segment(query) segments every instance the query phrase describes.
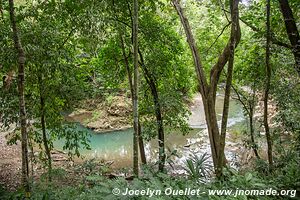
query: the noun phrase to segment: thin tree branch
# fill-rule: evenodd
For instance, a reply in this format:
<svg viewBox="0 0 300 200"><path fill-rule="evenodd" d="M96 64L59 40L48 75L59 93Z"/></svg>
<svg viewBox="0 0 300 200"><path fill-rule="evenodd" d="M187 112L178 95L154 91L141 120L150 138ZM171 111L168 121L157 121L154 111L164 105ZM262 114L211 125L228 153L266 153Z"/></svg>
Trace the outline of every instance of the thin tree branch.
<svg viewBox="0 0 300 200"><path fill-rule="evenodd" d="M232 83L231 87L237 96L237 98L233 98L237 100L242 104L248 115L250 114L250 112L247 106L243 100L242 99L242 98L246 99L244 95L237 90L233 84Z"/></svg>
<svg viewBox="0 0 300 200"><path fill-rule="evenodd" d="M116 21L132 29L132 25L129 24L115 17L116 18L108 18L108 20L111 20Z"/></svg>
<svg viewBox="0 0 300 200"><path fill-rule="evenodd" d="M219 0L220 5L225 16L228 22L230 23L230 21L228 17L226 11L225 13L225 8L223 3L222 0Z"/></svg>
<svg viewBox="0 0 300 200"><path fill-rule="evenodd" d="M293 48L292 46L288 44L277 39L275 35L273 34L275 33L271 33L271 38L270 38L273 44L277 44L276 45L284 47L292 50ZM239 20L242 22L251 29L255 32L261 33L264 31L262 31L258 28L252 24L241 17L239 17ZM225 13L226 12L229 13L229 11L225 9L223 9Z"/></svg>
<svg viewBox="0 0 300 200"><path fill-rule="evenodd" d="M216 64L213 67L210 74L210 79L211 87L213 94L216 94L217 87L218 81L220 77L222 71L228 60L230 56L230 44L232 39L234 39L231 37L234 37L235 41L235 46L236 48L239 43L241 38L241 32L239 23L237 21L236 30L234 34L234 35L230 37L228 42L222 53L219 57ZM237 17L239 17L239 11L237 14Z"/></svg>
<svg viewBox="0 0 300 200"><path fill-rule="evenodd" d="M210 50L213 46L214 44L215 46L215 44L218 40L219 38L224 32L229 25L230 27L231 22L229 20L229 23L223 27L222 31L221 32L210 46L206 51L206 56L208 54Z"/></svg>
<svg viewBox="0 0 300 200"><path fill-rule="evenodd" d="M64 41L62 43L59 47L58 50L62 49L65 45L67 42L71 37L73 33L76 29L77 28L73 27L67 36L68 37L65 37Z"/></svg>
<svg viewBox="0 0 300 200"><path fill-rule="evenodd" d="M271 38L270 38L273 44L275 44L279 46L286 47L284 48L292 49L292 46L288 44L278 40L274 34L275 33L271 33ZM245 20L241 18L240 17L240 21L244 22L243 23L254 31L259 33L263 32L261 30Z"/></svg>

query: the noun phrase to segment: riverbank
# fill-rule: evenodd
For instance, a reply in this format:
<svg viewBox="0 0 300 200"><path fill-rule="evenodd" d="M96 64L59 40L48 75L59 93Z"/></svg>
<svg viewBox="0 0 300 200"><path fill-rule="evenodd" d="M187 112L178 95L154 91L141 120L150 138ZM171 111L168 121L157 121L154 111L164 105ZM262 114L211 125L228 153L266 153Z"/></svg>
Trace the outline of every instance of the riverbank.
<svg viewBox="0 0 300 200"><path fill-rule="evenodd" d="M98 133L105 132L124 130L132 127L132 108L131 99L124 94L120 94L116 96L111 97L106 100L98 100L92 99L86 100L80 103L81 106L66 116L67 121L79 122L82 125ZM188 123L191 128L205 128L205 124L206 124L202 98L200 94L196 93L191 100L187 101L191 114L188 119ZM229 115L234 115L239 111L239 115L235 117L230 119L229 124L230 125L234 124L243 120L243 117L240 105L239 105L233 100L231 100L231 104L230 111ZM223 108L223 95L217 94L216 111L220 119Z"/></svg>
<svg viewBox="0 0 300 200"><path fill-rule="evenodd" d="M115 130L124 130L131 126L131 99L122 95L118 95L104 102L98 102L94 100L89 100L85 102L87 106L83 106L68 115L67 120L81 123L85 127L92 130L96 133L101 132L106 132L102 134L93 134L95 138L91 138L92 146L91 156L86 156L86 161L97 155L101 155L99 161L115 161L111 167L115 169L123 168L125 166L131 166L132 162L131 160L132 152L130 151L132 139L131 133L126 133ZM189 125L199 130L184 136L180 133L166 134L166 146L168 150L177 150L178 156L171 159L176 165L171 166L175 168L169 170L175 173L180 174L184 173L183 167L186 161L192 155L200 156L206 153L210 155L210 147L208 135L205 124L204 113L202 105L202 100L200 94L196 94L190 106L192 114L189 120ZM7 140L3 137L1 138L1 152L8 152L8 155L2 159L0 179L7 184L9 188L16 188L20 181L19 174L21 165L20 144L10 146L6 145ZM253 158L252 151L247 150L243 145L243 141L241 140L241 136L229 131L226 144L226 155L232 167L237 163L244 164L249 162ZM58 168L68 169L76 165L84 164L84 160L78 159L71 163L63 152L52 151L53 164ZM150 143L145 144L148 161L155 162L157 158L157 141L155 140ZM237 105L235 101L231 101L230 115L232 120L236 123L240 122L241 107ZM216 109L219 117L222 110L222 95L218 95L217 100L217 105ZM36 179L45 171L40 164L34 167ZM34 154L37 156L40 152L36 149ZM16 159L11 162L8 158ZM14 180L10 180L4 177L9 177ZM12 163L11 165L5 165L8 163ZM1 133L1 136L5 135ZM5 160L10 162L4 162Z"/></svg>
<svg viewBox="0 0 300 200"><path fill-rule="evenodd" d="M74 121L79 122L89 129L95 131L102 132L102 134L92 134L91 143L91 151L84 151L84 153L87 157L107 160L115 160L114 166L118 168L123 167L130 167L132 163L132 143L132 130L126 130L118 131L103 127L103 123L111 123L106 120L110 117L114 117L114 119L119 119L128 114L127 117L131 115L130 104L131 100L122 96L113 97L111 104L100 102L87 103L88 107L84 109L75 111L68 116ZM185 160L189 158L191 154L199 156L205 153L209 156L211 151L205 122L203 105L201 95L197 92L189 104L191 115L188 121L190 127L194 129L188 134L183 136L180 132L173 131L169 134L165 134L165 142L167 153L171 153L174 150L179 153L179 158L173 157L172 160L177 166L173 166L177 170L170 170L182 173ZM229 161L237 162L236 157L247 157L249 156L240 156L241 151L243 148L243 142L237 138L235 133L228 133L226 149L228 152ZM244 120L241 107L236 101L232 100L230 101L229 122L229 127L239 123ZM157 160L158 150L156 138L148 142L145 143L145 147L147 160L155 163ZM218 116L219 121L223 106L223 97L220 93L217 97L216 111L217 111ZM126 128L131 125L125 123L120 127ZM112 109L118 112L111 112ZM104 121L100 118L104 117ZM97 115L96 113L102 113ZM112 127L110 124L108 127Z"/></svg>
<svg viewBox="0 0 300 200"><path fill-rule="evenodd" d="M131 114L132 112L131 99L123 95L118 95L107 99L104 101L86 100L82 102L82 106L71 113L65 118L70 121L78 122L84 126L98 133L111 131L122 130L127 129L131 127Z"/></svg>

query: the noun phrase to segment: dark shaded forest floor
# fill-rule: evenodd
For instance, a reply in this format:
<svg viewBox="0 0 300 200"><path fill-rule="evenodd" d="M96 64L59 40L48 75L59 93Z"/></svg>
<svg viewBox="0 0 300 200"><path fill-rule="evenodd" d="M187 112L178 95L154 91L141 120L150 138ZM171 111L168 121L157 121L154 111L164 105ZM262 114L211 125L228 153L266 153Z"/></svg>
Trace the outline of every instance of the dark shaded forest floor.
<svg viewBox="0 0 300 200"><path fill-rule="evenodd" d="M14 190L18 187L20 183L20 179L21 159L21 151L20 153L21 148L20 143L19 143L15 145L9 145L8 146L6 136L7 132L1 132L0 135L0 184L4 186L6 190Z"/></svg>
<svg viewBox="0 0 300 200"><path fill-rule="evenodd" d="M13 191L17 190L20 186L21 182L21 146L20 142L11 145L7 143L9 137L6 136L10 134L7 132L0 132L0 184L5 190L9 191ZM59 151L54 150L50 153L53 161L53 168L57 170L58 169L62 169L67 173L69 178L68 181L74 182L73 177L78 177L75 172L73 174L74 168L83 163L81 159L74 159L74 161L68 160L68 156L64 153ZM41 162L38 158L40 149L35 146L34 151L35 162L30 162L30 175L32 175L32 168L33 170L33 180L39 180L46 171ZM30 161L32 161L32 156L30 156ZM30 151L28 155L32 155ZM59 181L64 182L62 179Z"/></svg>

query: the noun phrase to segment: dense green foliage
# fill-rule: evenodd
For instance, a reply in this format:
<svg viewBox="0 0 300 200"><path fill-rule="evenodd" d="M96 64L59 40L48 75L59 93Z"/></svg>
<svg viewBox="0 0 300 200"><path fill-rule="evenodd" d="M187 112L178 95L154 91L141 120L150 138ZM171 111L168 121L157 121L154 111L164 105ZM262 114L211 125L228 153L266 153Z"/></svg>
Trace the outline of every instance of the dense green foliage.
<svg viewBox="0 0 300 200"><path fill-rule="evenodd" d="M245 195L233 196L209 195L209 191L215 189L249 189L266 190L270 188L277 190L298 190L292 197L299 198L300 182L300 81L293 55L295 48L291 46L278 1L271 1L271 53L270 62L272 71L269 102L271 106L269 118L274 160L274 168L268 170L269 166L266 155L267 151L262 118L262 104L266 78L266 2L261 0L243 0L239 5L241 32L241 40L235 50L231 98L237 98L243 109L246 121L244 130L239 130L237 134L245 143L247 151L254 151L255 156L251 156L251 161L238 169L233 169L227 166L221 179L215 179L209 154L193 155L184 163L185 176L179 176L155 171L158 163L145 165L140 177L129 181L124 178L108 178L104 168L96 170L97 165L92 162L82 168L90 173L83 173L79 170L71 175L80 177L71 184L67 182L69 173L66 169L55 169L51 172L52 182L46 178L32 181L32 199L149 199L145 196L118 196L111 194L114 188L144 189L163 190L167 188L180 189L199 189L204 192L199 197L195 196L158 195L150 199L285 199L289 196L249 196ZM76 110L89 100L110 102L113 97L119 95L131 97L131 81L129 77L133 74L133 2L128 0L110 1L87 0L83 1L41 1L16 1L16 11L18 30L26 56L25 79L25 94L29 141L37 146L42 150L39 157L47 166L47 143L51 152L55 140L65 141L63 148L72 156L80 156L80 148L89 149L89 135L85 132L76 130L74 123L66 120L67 113ZM177 131L187 135L190 129L187 120L190 113L189 105L199 86L193 64L193 58L177 14L170 1L162 0L139 0L138 54L139 58L139 121L142 127L141 139L148 141L159 136L159 128L162 126L165 134ZM202 61L207 79L212 78L210 72L226 45L230 35L230 0L216 0L206 1L192 0L181 2L191 26ZM0 1L0 127L2 131L17 127L9 143L17 143L20 138L18 87L18 60L13 41L8 1ZM0 199L22 199L24 190L10 193L0 186ZM300 3L296 0L288 0L289 4L299 30L300 16ZM227 67L221 73L219 82L220 90L226 85ZM158 111L163 118L159 122ZM132 121L132 115L126 117Z"/></svg>

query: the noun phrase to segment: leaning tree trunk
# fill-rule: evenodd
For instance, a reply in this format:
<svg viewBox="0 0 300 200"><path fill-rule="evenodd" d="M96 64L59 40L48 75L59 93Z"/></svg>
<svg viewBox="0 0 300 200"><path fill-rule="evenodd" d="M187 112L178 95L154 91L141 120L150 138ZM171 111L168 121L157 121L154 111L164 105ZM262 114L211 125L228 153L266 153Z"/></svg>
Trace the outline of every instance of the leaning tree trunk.
<svg viewBox="0 0 300 200"><path fill-rule="evenodd" d="M249 100L249 110L248 114L249 118L249 124L250 130L251 144L252 142L251 146L255 155L257 159L261 159L260 158L258 151L258 146L256 142L255 143L254 130L255 130L254 125L254 114L255 110L254 109L255 105L256 91L256 86L255 81L252 90L252 98L250 102Z"/></svg>
<svg viewBox="0 0 300 200"><path fill-rule="evenodd" d="M141 64L145 77L146 81L150 88L153 99L154 106L155 110L156 122L158 135L159 153L159 162L158 164L159 172L163 172L164 171L165 161L166 160L165 149L164 129L161 107L159 100L159 98L157 88L154 80L150 73L144 64L141 52L140 54L141 60Z"/></svg>
<svg viewBox="0 0 300 200"><path fill-rule="evenodd" d="M229 59L230 55L231 38L228 42L222 53L219 57L216 64L212 68L210 72L210 83L208 84L207 78L204 72L204 68L201 62L199 52L188 21L180 4L179 0L171 0L177 12L186 35L187 41L191 50L193 58L196 73L203 102L206 120L209 136L214 168L217 169L217 165L219 156L225 157L224 154L219 155L219 151L220 145L219 140L220 138L215 107L217 87L218 82L220 78L221 73ZM241 35L239 23L237 23L237 27L234 33L235 43L235 48L240 40Z"/></svg>
<svg viewBox="0 0 300 200"><path fill-rule="evenodd" d="M215 115L213 95L208 95L208 84L205 76L198 49L190 27L189 22L185 15L183 10L178 0L173 0L172 2L177 12L186 35L187 41L191 50L193 58L196 73L199 85L200 93L202 97L205 112L205 116L208 128L210 143L212 154L213 161L215 168L217 163L217 155L218 151L217 150L218 146L217 142L219 136L216 116Z"/></svg>
<svg viewBox="0 0 300 200"><path fill-rule="evenodd" d="M272 146L272 141L269 128L268 119L268 102L270 85L271 77L270 55L270 36L271 38L270 31L270 0L267 0L267 33L266 52L266 78L264 96L264 123L265 131L267 142L267 148L268 158L270 170L271 172L273 165Z"/></svg>
<svg viewBox="0 0 300 200"><path fill-rule="evenodd" d="M251 148L252 148L255 155L257 159L260 159L260 157L258 153L257 146L256 141L255 143L254 132L254 126L253 117L254 109L252 105L250 105L249 108L249 112L248 114L249 118L250 134L251 144Z"/></svg>
<svg viewBox="0 0 300 200"><path fill-rule="evenodd" d="M1 20L4 20L4 16L2 4L2 0L0 0L0 10Z"/></svg>
<svg viewBox="0 0 300 200"><path fill-rule="evenodd" d="M151 91L153 97L153 101L154 103L156 120L158 136L159 152L159 159L158 168L159 172L163 172L164 170L165 162L166 158L165 153L165 144L164 133L163 120L161 110L161 106L159 100L157 89L154 82L150 80L148 84L150 85Z"/></svg>
<svg viewBox="0 0 300 200"><path fill-rule="evenodd" d="M280 8L283 16L287 34L288 34L288 37L292 46L292 49L295 60L296 66L295 65L296 70L300 76L300 38L296 23L291 8L290 8L288 0L279 0Z"/></svg>
<svg viewBox="0 0 300 200"><path fill-rule="evenodd" d="M43 143L45 150L45 151L47 158L48 176L48 180L51 181L52 163L51 152L49 147L48 142L46 131L45 111L45 101L43 87L41 71L38 78L39 84L40 102L40 114L42 131L42 135Z"/></svg>
<svg viewBox="0 0 300 200"><path fill-rule="evenodd" d="M21 135L22 157L22 183L24 188L26 192L26 197L30 196L29 175L28 153L27 128L26 117L25 98L25 94L24 96L25 90L25 54L20 40L18 31L16 23L16 19L14 9L14 2L13 0L9 0L10 15L10 19L13 32L13 37L15 48L18 54L18 87L19 105L20 119L21 131Z"/></svg>
<svg viewBox="0 0 300 200"><path fill-rule="evenodd" d="M133 147L133 171L135 176L138 177L139 172L138 165L138 139L139 135L138 131L139 131L138 125L139 123L138 102L138 82L139 78L138 61L138 0L134 0L134 7L133 28L133 36L134 62L134 85L133 83L134 89L133 108L134 122L134 126Z"/></svg>
<svg viewBox="0 0 300 200"><path fill-rule="evenodd" d="M216 174L218 178L221 178L223 174L222 169L224 165L224 161L225 156L219 156L224 154L225 145L226 133L228 117L229 110L230 96L232 81L232 80L234 60L235 42L236 44L235 33L237 28L238 18L238 5L239 1L238 0L234 0L232 1L231 2L231 19L232 23L231 30L230 53L228 64L227 78L226 83L225 90L225 94L223 107L222 118L221 127L220 144L217 170L217 174Z"/></svg>
<svg viewBox="0 0 300 200"><path fill-rule="evenodd" d="M237 89L232 85L232 88L237 96L237 100L240 102L243 107L249 118L250 136L251 143L251 147L257 159L260 159L260 157L258 153L258 147L255 141L254 132L254 119L253 114L254 116L255 97L256 95L255 90L255 86L253 86L252 91L251 97L252 99L250 100L248 99L240 93L239 93ZM242 95L242 99L241 97Z"/></svg>
<svg viewBox="0 0 300 200"><path fill-rule="evenodd" d="M134 96L134 90L132 81L132 77L129 63L128 58L126 55L125 47L123 39L121 32L120 32L119 36L120 38L120 42L122 51L123 59L124 57L124 62L128 78L129 85L131 96L132 101L132 105L135 103L133 102ZM142 164L147 164L146 157L145 153L144 144L143 138L141 134L141 126L139 121L138 123L139 143L140 155Z"/></svg>
<svg viewBox="0 0 300 200"><path fill-rule="evenodd" d="M145 153L144 142L141 130L141 125L139 121L138 123L138 139L140 154L142 164L145 165L147 164L146 154Z"/></svg>
<svg viewBox="0 0 300 200"><path fill-rule="evenodd" d="M209 95L210 96L206 97L202 96L205 114L206 121L208 130L212 155L213 160L214 168L217 169L217 165L219 154L218 156L219 150L219 131L216 114L215 107L215 103L213 94L212 94L210 90Z"/></svg>
<svg viewBox="0 0 300 200"><path fill-rule="evenodd" d="M161 111L161 107L159 101L158 94L156 88L157 87L154 87L152 93L153 98L155 107L155 112L157 123L158 134L159 152L159 164L158 162L159 167L159 171L162 172L164 171L164 167L166 158L165 153L165 145L164 132L162 115Z"/></svg>
<svg viewBox="0 0 300 200"><path fill-rule="evenodd" d="M161 111L161 107L159 101L157 89L154 81L151 75L148 71L144 64L143 56L142 55L138 47L138 54L140 55L141 63L140 63L144 72L147 83L151 89L151 95L152 93L155 108L155 112L157 123L158 134L159 146L159 171L161 171L161 173L164 169L165 160L166 156L165 157L164 138L164 132L162 115ZM134 43L134 34L132 38L132 39ZM130 6L129 8L129 12L131 13ZM133 25L135 24L133 19ZM133 30L134 28L136 26L133 26Z"/></svg>
<svg viewBox="0 0 300 200"><path fill-rule="evenodd" d="M51 153L49 148L47 136L46 131L45 113L45 105L44 98L42 97L40 97L41 115L42 134L43 138L43 142L45 150L46 156L47 156L48 174L48 180L51 181L52 162Z"/></svg>

